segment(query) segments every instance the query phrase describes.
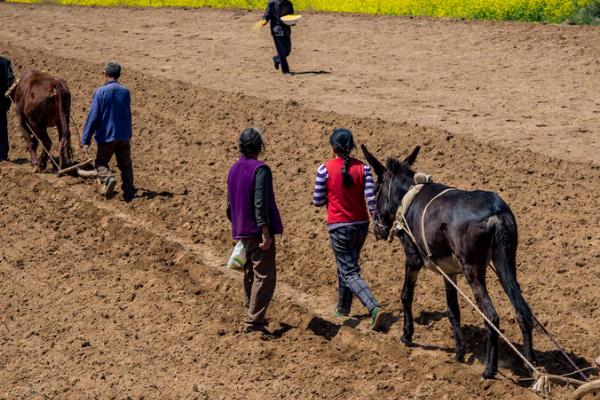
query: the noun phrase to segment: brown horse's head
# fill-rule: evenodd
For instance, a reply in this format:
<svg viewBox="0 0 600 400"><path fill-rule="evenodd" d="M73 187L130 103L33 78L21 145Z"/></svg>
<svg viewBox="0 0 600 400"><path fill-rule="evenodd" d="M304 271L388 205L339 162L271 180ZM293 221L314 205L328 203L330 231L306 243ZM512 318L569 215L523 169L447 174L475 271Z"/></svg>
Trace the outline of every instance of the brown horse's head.
<svg viewBox="0 0 600 400"><path fill-rule="evenodd" d="M361 148L368 162L377 176L376 187L375 186L377 201L377 214L374 218L374 234L377 239L387 239L394 222L397 211L403 198L414 183L414 177L415 173L411 168L419 152L420 147L416 146L412 153L402 161L395 158L388 158L385 166L372 154L368 150L363 144Z"/></svg>

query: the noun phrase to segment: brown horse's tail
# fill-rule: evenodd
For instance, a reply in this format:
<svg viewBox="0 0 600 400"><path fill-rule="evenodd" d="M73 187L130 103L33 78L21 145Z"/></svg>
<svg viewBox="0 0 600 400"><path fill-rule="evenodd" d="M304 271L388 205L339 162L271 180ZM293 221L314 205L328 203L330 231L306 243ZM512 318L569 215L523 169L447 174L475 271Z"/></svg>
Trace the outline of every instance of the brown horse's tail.
<svg viewBox="0 0 600 400"><path fill-rule="evenodd" d="M56 97L57 111L57 127L59 131L61 139L60 148L61 161L64 161L60 168L65 168L72 164L72 155L71 136L69 124L70 118L71 93L63 82L57 82L55 88L57 93Z"/></svg>
<svg viewBox="0 0 600 400"><path fill-rule="evenodd" d="M521 289L517 280L516 265L516 257L518 237L516 221L513 214L508 212L493 217L497 219L494 225L495 231L492 261L502 285L514 308L518 319L521 319L530 329L538 324L528 304L524 298Z"/></svg>

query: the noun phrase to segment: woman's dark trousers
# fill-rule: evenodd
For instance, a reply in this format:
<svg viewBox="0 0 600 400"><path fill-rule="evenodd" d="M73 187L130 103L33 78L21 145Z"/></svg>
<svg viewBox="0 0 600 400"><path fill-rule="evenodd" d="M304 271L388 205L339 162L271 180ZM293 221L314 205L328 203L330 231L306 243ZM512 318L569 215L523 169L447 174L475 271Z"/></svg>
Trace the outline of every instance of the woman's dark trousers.
<svg viewBox="0 0 600 400"><path fill-rule="evenodd" d="M346 315L350 312L353 296L357 296L364 306L368 309L369 313L379 305L365 281L361 278L359 260L361 251L368 234L368 223L363 224L349 225L342 226L330 231L330 243L336 259L338 275L339 293L339 298L336 312Z"/></svg>

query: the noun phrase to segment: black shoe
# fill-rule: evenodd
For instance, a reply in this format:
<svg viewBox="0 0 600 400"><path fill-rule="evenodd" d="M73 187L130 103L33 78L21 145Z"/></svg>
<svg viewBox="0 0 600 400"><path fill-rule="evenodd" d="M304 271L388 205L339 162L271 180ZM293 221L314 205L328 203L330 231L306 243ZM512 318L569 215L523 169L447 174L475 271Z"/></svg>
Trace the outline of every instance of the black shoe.
<svg viewBox="0 0 600 400"><path fill-rule="evenodd" d="M277 70L279 70L280 63L279 63L275 61L274 62L274 68Z"/></svg>
<svg viewBox="0 0 600 400"><path fill-rule="evenodd" d="M123 200L128 203L129 202L131 202L135 197L135 195L131 194L123 194Z"/></svg>

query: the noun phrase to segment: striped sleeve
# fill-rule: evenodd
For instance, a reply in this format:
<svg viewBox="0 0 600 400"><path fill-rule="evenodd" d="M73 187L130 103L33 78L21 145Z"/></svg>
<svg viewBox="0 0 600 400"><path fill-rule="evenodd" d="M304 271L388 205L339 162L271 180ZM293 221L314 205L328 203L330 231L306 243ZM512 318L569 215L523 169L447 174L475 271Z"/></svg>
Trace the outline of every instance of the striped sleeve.
<svg viewBox="0 0 600 400"><path fill-rule="evenodd" d="M328 176L327 170L324 164L321 164L317 170L314 190L312 203L316 206L324 206L327 202L327 193L326 184Z"/></svg>
<svg viewBox="0 0 600 400"><path fill-rule="evenodd" d="M369 212L372 217L374 217L377 211L376 206L375 186L370 166L366 164L364 166L365 185L364 190L364 196L366 200Z"/></svg>

